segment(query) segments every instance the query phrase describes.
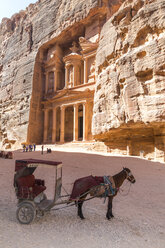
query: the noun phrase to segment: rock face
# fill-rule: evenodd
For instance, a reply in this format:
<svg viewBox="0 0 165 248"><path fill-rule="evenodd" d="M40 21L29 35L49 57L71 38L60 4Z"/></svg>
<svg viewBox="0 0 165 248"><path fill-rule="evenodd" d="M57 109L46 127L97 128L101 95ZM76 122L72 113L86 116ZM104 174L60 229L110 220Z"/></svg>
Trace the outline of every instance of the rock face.
<svg viewBox="0 0 165 248"><path fill-rule="evenodd" d="M62 33L62 31L67 29L71 26L76 25L86 18L94 15L98 8L104 5L103 1L91 0L72 0L68 1L64 0L39 0L36 4L32 4L27 7L26 10L14 15L11 19L5 18L2 21L0 25L0 116L1 120L0 125L0 146L3 146L4 148L17 147L21 142L26 140L28 127L30 105L30 101L32 92L32 87L34 67L36 56L40 47L45 43L53 39Z"/></svg>
<svg viewBox="0 0 165 248"><path fill-rule="evenodd" d="M159 160L164 160L165 125L164 121L165 117L165 18L165 2L161 0L145 1L126 1L120 8L105 24L101 32L100 40L96 58L96 68L98 73L94 103L93 128L93 133L96 139L104 141L111 152L119 152L123 154L143 156L149 158L155 158Z"/></svg>
<svg viewBox="0 0 165 248"><path fill-rule="evenodd" d="M29 5L26 10L14 15L11 19L4 18L0 26L0 147L9 148L18 147L22 141L26 141L29 126L33 129L35 123L28 123L33 115L33 120L42 116L40 103L43 96L41 88L42 81L39 77L42 59L40 55L44 56L44 52L40 53L46 43L50 47L56 39L60 41L79 34L83 34L84 25L89 26L96 21L98 13L102 14L105 24L99 27L101 32L99 37L95 68L97 79L94 100L92 130L95 139L104 141L110 152L116 152L129 155L135 155L164 161L165 139L165 93L165 4L164 0L140 0L136 1L112 0L69 0L40 0L35 4ZM43 129L37 130L42 136ZM93 32L93 27L87 29Z"/></svg>

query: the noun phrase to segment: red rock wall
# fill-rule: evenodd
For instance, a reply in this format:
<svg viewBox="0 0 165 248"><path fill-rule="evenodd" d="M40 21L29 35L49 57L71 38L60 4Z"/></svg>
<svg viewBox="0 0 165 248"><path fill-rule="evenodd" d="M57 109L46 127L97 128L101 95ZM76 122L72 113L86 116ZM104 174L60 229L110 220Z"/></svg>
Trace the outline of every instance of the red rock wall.
<svg viewBox="0 0 165 248"><path fill-rule="evenodd" d="M94 102L93 129L93 133L96 139L104 141L108 146L110 152L119 152L123 154L143 156L151 159L156 158L164 161L165 121L164 123L165 115L165 23L164 19L165 13L165 1L161 0L140 0L138 1L125 1L118 11L107 21L102 30L96 58L96 65L98 74Z"/></svg>

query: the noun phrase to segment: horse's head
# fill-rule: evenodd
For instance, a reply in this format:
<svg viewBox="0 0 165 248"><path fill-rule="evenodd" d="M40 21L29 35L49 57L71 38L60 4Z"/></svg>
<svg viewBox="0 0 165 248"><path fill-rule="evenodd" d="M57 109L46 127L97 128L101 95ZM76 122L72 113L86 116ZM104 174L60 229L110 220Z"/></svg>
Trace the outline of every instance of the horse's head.
<svg viewBox="0 0 165 248"><path fill-rule="evenodd" d="M135 183L136 181L130 169L126 168L123 167L123 170L126 174L126 179L132 183Z"/></svg>

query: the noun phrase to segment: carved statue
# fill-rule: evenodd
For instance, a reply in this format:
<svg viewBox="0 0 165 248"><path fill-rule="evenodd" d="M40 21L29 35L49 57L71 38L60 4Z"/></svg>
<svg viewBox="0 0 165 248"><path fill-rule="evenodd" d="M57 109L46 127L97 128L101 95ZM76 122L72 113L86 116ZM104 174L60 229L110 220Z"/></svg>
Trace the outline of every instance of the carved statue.
<svg viewBox="0 0 165 248"><path fill-rule="evenodd" d="M77 44L74 40L72 43L72 47L69 49L73 52L71 53L77 53L79 50L78 46L77 48Z"/></svg>
<svg viewBox="0 0 165 248"><path fill-rule="evenodd" d="M95 82L95 60L91 65L90 69L89 82L92 82L90 83Z"/></svg>
<svg viewBox="0 0 165 248"><path fill-rule="evenodd" d="M69 70L69 87L72 87L73 81L73 67L71 66Z"/></svg>

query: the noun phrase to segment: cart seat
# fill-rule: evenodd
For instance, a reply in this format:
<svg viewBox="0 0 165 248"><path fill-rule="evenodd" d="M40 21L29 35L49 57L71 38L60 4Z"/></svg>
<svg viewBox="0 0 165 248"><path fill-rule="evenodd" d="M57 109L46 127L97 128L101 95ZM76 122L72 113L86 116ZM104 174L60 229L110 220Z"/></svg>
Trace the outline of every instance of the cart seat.
<svg viewBox="0 0 165 248"><path fill-rule="evenodd" d="M17 179L18 191L18 198L31 199L33 199L42 192L46 189L44 180L39 179L35 179L34 175L29 175L27 176L21 177Z"/></svg>

